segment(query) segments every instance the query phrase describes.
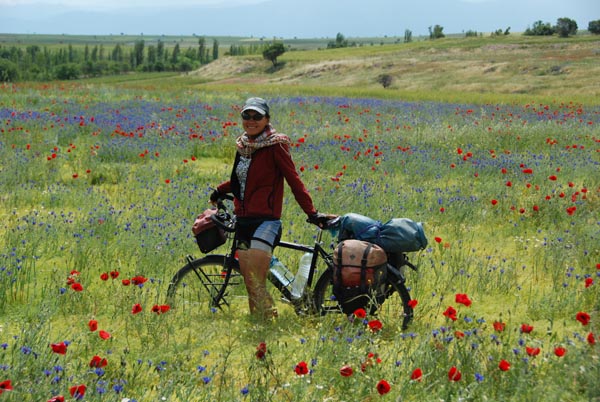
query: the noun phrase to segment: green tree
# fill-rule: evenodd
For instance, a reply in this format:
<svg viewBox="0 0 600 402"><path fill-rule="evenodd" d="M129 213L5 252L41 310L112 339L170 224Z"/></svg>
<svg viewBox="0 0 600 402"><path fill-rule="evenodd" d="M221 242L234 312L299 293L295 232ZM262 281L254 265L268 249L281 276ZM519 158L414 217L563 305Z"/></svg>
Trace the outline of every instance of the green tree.
<svg viewBox="0 0 600 402"><path fill-rule="evenodd" d="M174 65L176 65L179 59L180 53L180 48L179 43L176 43L175 48L174 46L173 52L171 56L171 63Z"/></svg>
<svg viewBox="0 0 600 402"><path fill-rule="evenodd" d="M336 37L335 42L330 41L327 46L327 48L341 48L348 47L348 42L347 40L342 33L337 33Z"/></svg>
<svg viewBox="0 0 600 402"><path fill-rule="evenodd" d="M263 58L271 61L275 68L277 64L277 58L285 53L285 48L283 42L274 42L263 51Z"/></svg>
<svg viewBox="0 0 600 402"><path fill-rule="evenodd" d="M217 40L215 38L213 41L212 58L212 60L217 60L219 56L219 44Z"/></svg>
<svg viewBox="0 0 600 402"><path fill-rule="evenodd" d="M600 34L600 20L593 20L595 21L590 21L588 25L588 31L593 34Z"/></svg>
<svg viewBox="0 0 600 402"><path fill-rule="evenodd" d="M445 36L445 34L443 32L443 27L437 24L432 28L430 25L429 30L430 39L435 39L444 38Z"/></svg>
<svg viewBox="0 0 600 402"><path fill-rule="evenodd" d="M157 47L157 57L158 61L162 63L165 59L165 55L164 42L163 42L160 40L158 40Z"/></svg>
<svg viewBox="0 0 600 402"><path fill-rule="evenodd" d="M205 64L207 62L206 57L206 41L204 37L200 37L198 40L198 46L199 44L198 51L198 59L201 64Z"/></svg>
<svg viewBox="0 0 600 402"><path fill-rule="evenodd" d="M137 40L134 45L133 60L134 61L133 66L135 68L138 66L142 65L144 61L144 47L145 45L144 40Z"/></svg>
<svg viewBox="0 0 600 402"><path fill-rule="evenodd" d="M562 18L558 18L557 23L555 29L559 36L565 38L571 35L576 35L578 28L576 21L569 18L564 17Z"/></svg>
<svg viewBox="0 0 600 402"><path fill-rule="evenodd" d="M404 39L404 43L408 43L412 42L412 31L408 29L405 30Z"/></svg>
<svg viewBox="0 0 600 402"><path fill-rule="evenodd" d="M113 61L120 62L124 61L124 55L123 50L120 44L117 44L113 49L111 57Z"/></svg>

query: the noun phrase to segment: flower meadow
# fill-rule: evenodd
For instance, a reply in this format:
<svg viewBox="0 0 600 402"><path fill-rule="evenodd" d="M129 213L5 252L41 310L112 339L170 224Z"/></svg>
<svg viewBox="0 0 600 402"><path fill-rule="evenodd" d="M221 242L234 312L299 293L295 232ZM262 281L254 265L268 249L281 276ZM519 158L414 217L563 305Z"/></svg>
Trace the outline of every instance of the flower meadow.
<svg viewBox="0 0 600 402"><path fill-rule="evenodd" d="M234 139L240 134L239 109L248 92L204 92L180 86L145 87L80 84L0 85L0 227L0 401L348 401L399 400L583 401L600 399L600 295L600 107L563 100L508 104L459 104L331 97L269 97L274 127L291 137L293 159L319 210L336 214L356 212L382 221L401 216L424 222L429 248L409 256L420 270L406 273L416 318L403 332L397 299L386 302L376 316L359 309L350 316L298 317L290 306L278 301L279 318L264 324L248 318L244 289L230 289L230 307L182 310L167 303L166 292L170 279L188 255L201 256L190 231L195 216L207 208L211 188L229 176L234 153ZM285 240L311 243L315 234L288 191L283 219ZM279 258L293 270L299 257L282 251Z"/></svg>

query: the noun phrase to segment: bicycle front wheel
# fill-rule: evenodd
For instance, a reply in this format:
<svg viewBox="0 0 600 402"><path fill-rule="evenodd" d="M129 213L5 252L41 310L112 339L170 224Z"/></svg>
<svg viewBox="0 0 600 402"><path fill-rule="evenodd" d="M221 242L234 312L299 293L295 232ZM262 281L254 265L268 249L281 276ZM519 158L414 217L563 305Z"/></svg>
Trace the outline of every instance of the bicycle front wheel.
<svg viewBox="0 0 600 402"><path fill-rule="evenodd" d="M223 255L208 255L208 256L190 261L175 274L170 282L167 295L171 306L178 309L220 308L224 305L228 305L227 297L229 293L228 288L242 283L237 260L233 260L230 264L226 264L227 258Z"/></svg>
<svg viewBox="0 0 600 402"><path fill-rule="evenodd" d="M403 281L400 280L391 274L386 281L377 291L375 299L367 308L370 315L375 314L382 306L385 301L390 305L385 311L399 312L402 319L402 329L406 329L413 317L413 310L409 303L411 299L409 292ZM342 309L333 292L333 271L329 268L321 275L316 284L313 293L315 307L316 311L323 315L331 313L342 313Z"/></svg>

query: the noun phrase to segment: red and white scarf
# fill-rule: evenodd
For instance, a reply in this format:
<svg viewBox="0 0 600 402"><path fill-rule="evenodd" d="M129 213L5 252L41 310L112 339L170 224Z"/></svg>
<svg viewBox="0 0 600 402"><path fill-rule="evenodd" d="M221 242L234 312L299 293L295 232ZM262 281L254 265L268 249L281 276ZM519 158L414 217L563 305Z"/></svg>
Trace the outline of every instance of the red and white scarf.
<svg viewBox="0 0 600 402"><path fill-rule="evenodd" d="M276 144L281 144L279 143L290 145L292 140L286 135L277 133L275 129L269 124L268 124L264 131L259 135L253 138L250 137L245 133L236 139L237 152L242 156L248 158L257 150L266 147Z"/></svg>

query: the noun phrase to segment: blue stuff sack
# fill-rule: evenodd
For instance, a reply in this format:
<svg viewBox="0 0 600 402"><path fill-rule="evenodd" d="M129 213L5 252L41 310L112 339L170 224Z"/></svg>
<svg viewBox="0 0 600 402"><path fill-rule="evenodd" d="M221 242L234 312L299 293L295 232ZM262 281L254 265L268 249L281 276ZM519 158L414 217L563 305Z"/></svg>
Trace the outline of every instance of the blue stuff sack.
<svg viewBox="0 0 600 402"><path fill-rule="evenodd" d="M358 239L376 244L389 253L411 252L421 250L427 246L428 242L424 232L423 224L407 218L394 218L383 224L379 221L373 219L356 213L349 213L342 216L339 221L338 234L338 240L341 241L347 239Z"/></svg>

